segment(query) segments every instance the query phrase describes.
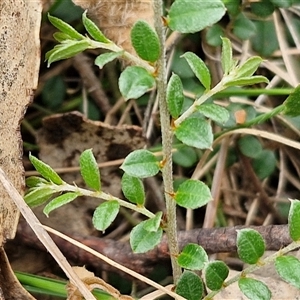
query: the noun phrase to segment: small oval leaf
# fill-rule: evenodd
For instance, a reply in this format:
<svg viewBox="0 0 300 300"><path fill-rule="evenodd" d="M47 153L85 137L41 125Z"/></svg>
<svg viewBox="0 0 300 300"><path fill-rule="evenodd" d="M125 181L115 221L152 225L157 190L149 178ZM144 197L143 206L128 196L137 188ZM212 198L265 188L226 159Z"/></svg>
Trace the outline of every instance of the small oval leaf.
<svg viewBox="0 0 300 300"><path fill-rule="evenodd" d="M94 212L92 220L94 226L97 230L102 231L106 230L111 224L115 219L119 211L120 207L118 201L114 200L108 200L98 206Z"/></svg>
<svg viewBox="0 0 300 300"><path fill-rule="evenodd" d="M129 66L122 72L119 78L119 85L120 91L125 100L132 99L136 99L144 95L147 91L155 86L155 80L153 76L147 72L144 68L137 66Z"/></svg>
<svg viewBox="0 0 300 300"><path fill-rule="evenodd" d="M41 187L29 191L24 197L24 201L31 207L35 207L40 205L44 203L50 199L55 192L53 189L46 187Z"/></svg>
<svg viewBox="0 0 300 300"><path fill-rule="evenodd" d="M39 187L41 184L45 184L44 185L49 183L48 181L41 177L33 176L31 176L27 178L26 177L25 182L27 187L31 188L35 187Z"/></svg>
<svg viewBox="0 0 300 300"><path fill-rule="evenodd" d="M160 228L159 227L157 231L150 231L145 229L145 222L147 221L144 221L139 224L135 226L132 230L130 234L130 244L132 249L134 253L144 253L152 249L157 245L158 245L161 239L162 235L162 229ZM147 228L148 224L146 227Z"/></svg>
<svg viewBox="0 0 300 300"><path fill-rule="evenodd" d="M182 0L178 1L174 1L170 8L168 22L169 27L174 31L178 31L182 33L193 33L201 30L217 22L222 18L226 11L224 4L221 0L209 0L211 1L203 0L192 1L188 0Z"/></svg>
<svg viewBox="0 0 300 300"><path fill-rule="evenodd" d="M98 56L95 60L95 65L96 65L101 69L103 68L105 64L106 64L123 55L124 52L122 51L118 52L112 52L104 53Z"/></svg>
<svg viewBox="0 0 300 300"><path fill-rule="evenodd" d="M258 280L251 278L240 278L238 282L239 287L245 296L252 300L270 300L271 298L271 293L268 287L262 282Z"/></svg>
<svg viewBox="0 0 300 300"><path fill-rule="evenodd" d="M205 271L205 281L208 288L213 291L217 291L223 287L223 284L226 279L227 278L229 273L229 269L227 265L222 261L212 261L206 266Z"/></svg>
<svg viewBox="0 0 300 300"><path fill-rule="evenodd" d="M97 191L101 191L101 184L100 173L98 165L94 156L92 152L92 149L86 149L80 156L79 162L80 164L80 171L85 183L91 188Z"/></svg>
<svg viewBox="0 0 300 300"><path fill-rule="evenodd" d="M144 220L144 225L143 227L146 231L155 232L158 230L161 224L162 212L157 212L159 213L156 213L155 217L152 218L145 221Z"/></svg>
<svg viewBox="0 0 300 300"><path fill-rule="evenodd" d="M160 44L159 39L155 30L146 22L142 20L138 20L134 25L131 31L131 41L134 48L139 57L146 61L155 62L159 58L160 54Z"/></svg>
<svg viewBox="0 0 300 300"><path fill-rule="evenodd" d="M105 36L101 31L97 25L91 20L87 17L87 11L85 11L82 16L83 25L89 34L94 40L104 43L110 43L111 41L105 37Z"/></svg>
<svg viewBox="0 0 300 300"><path fill-rule="evenodd" d="M51 167L32 155L31 156L31 152L29 155L29 159L35 168L45 179L54 183L55 184L60 185L64 183L62 179L60 177Z"/></svg>
<svg viewBox="0 0 300 300"><path fill-rule="evenodd" d="M275 259L275 266L276 270L282 279L287 282L300 289L300 260L293 256L281 256Z"/></svg>
<svg viewBox="0 0 300 300"><path fill-rule="evenodd" d="M51 14L48 14L48 18L52 25L54 26L62 32L74 39L77 40L81 40L85 38L83 35L78 32L71 26L67 23L60 19L50 15Z"/></svg>
<svg viewBox="0 0 300 300"><path fill-rule="evenodd" d="M202 182L198 180L195 180L189 179L180 184L176 193L175 194L174 199L178 205L182 206L182 207L194 209L206 205L209 201L213 200L211 195L210 190L207 185L206 185Z"/></svg>
<svg viewBox="0 0 300 300"><path fill-rule="evenodd" d="M293 241L297 241L300 240L300 201L298 200L291 200L290 198L291 204L288 218L289 234Z"/></svg>
<svg viewBox="0 0 300 300"><path fill-rule="evenodd" d="M176 74L173 73L168 83L167 88L167 102L169 111L171 115L174 119L178 118L182 110L183 104L184 103L183 86L180 77Z"/></svg>
<svg viewBox="0 0 300 300"><path fill-rule="evenodd" d="M181 253L178 255L177 260L178 264L183 268L193 270L202 270L207 262L208 262L208 258L207 254L204 249L200 246L196 244L187 244L183 249Z"/></svg>
<svg viewBox="0 0 300 300"><path fill-rule="evenodd" d="M156 158L154 154L147 150L141 149L140 150L136 150L130 153L125 159L123 163L120 168L129 175L135 177L141 178L145 178L150 177L156 175L159 171L160 170L159 163Z"/></svg>
<svg viewBox="0 0 300 300"><path fill-rule="evenodd" d="M234 78L240 78L249 77L253 75L256 71L263 60L261 57L257 56L253 56L248 59L241 65L236 69L236 77Z"/></svg>
<svg viewBox="0 0 300 300"><path fill-rule="evenodd" d="M198 105L197 110L206 117L218 123L222 124L226 123L229 119L230 115L226 108L223 107L219 105L213 104L203 104L199 106Z"/></svg>
<svg viewBox="0 0 300 300"><path fill-rule="evenodd" d="M202 299L202 296L204 291L203 287L203 283L200 277L193 272L191 271L185 270L181 276L180 277L176 285L176 293L185 298L189 300L197 300Z"/></svg>
<svg viewBox="0 0 300 300"><path fill-rule="evenodd" d="M300 100L299 102L300 94L300 86L299 84L287 98L284 103L285 107L284 113L287 115L289 115L295 117L300 115Z"/></svg>
<svg viewBox="0 0 300 300"><path fill-rule="evenodd" d="M124 196L131 202L141 206L143 206L145 201L145 195L144 186L142 180L136 177L131 176L126 173L124 173L122 177L121 185Z"/></svg>
<svg viewBox="0 0 300 300"><path fill-rule="evenodd" d="M80 193L73 192L70 192L63 194L55 198L44 207L43 212L48 218L50 212L70 202L74 200L79 196L80 196Z"/></svg>
<svg viewBox="0 0 300 300"><path fill-rule="evenodd" d="M207 121L202 119L198 117L190 117L183 121L175 130L175 134L178 139L186 145L201 149L211 149L213 141L213 134L211 125Z"/></svg>
<svg viewBox="0 0 300 300"><path fill-rule="evenodd" d="M201 83L205 88L207 90L209 90L211 85L211 77L210 72L203 60L201 59L195 54L191 52L187 52L181 56L187 60L188 63L195 75Z"/></svg>
<svg viewBox="0 0 300 300"><path fill-rule="evenodd" d="M265 249L265 243L263 238L260 233L252 229L243 229L237 231L237 249L240 259L246 263L251 264L256 264L261 257L264 253Z"/></svg>

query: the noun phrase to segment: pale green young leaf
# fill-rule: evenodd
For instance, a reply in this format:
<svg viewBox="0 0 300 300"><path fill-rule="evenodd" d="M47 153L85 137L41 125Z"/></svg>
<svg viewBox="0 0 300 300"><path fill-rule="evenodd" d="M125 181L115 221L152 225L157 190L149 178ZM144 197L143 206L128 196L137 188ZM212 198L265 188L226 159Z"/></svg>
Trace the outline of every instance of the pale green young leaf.
<svg viewBox="0 0 300 300"><path fill-rule="evenodd" d="M271 292L267 286L262 282L258 280L251 278L240 278L238 282L238 285L243 294L247 297L252 300L270 300L272 295L271 296Z"/></svg>
<svg viewBox="0 0 300 300"><path fill-rule="evenodd" d="M237 67L236 71L236 75L235 79L247 77L251 77L256 71L263 60L261 57L257 56L253 56L248 59L241 65Z"/></svg>
<svg viewBox="0 0 300 300"><path fill-rule="evenodd" d="M232 46L230 40L227 38L221 37L222 41L222 46L221 61L222 67L224 74L225 75L229 74L232 69L233 65L232 52Z"/></svg>
<svg viewBox="0 0 300 300"><path fill-rule="evenodd" d="M159 57L161 52L159 39L155 30L146 22L142 20L138 20L134 25L131 31L131 41L134 48L139 57L146 61L153 62L157 61Z"/></svg>
<svg viewBox="0 0 300 300"><path fill-rule="evenodd" d="M129 66L122 72L119 78L119 85L120 91L125 100L136 99L144 95L147 91L155 86L155 80L153 76L147 72L144 68L137 66Z"/></svg>
<svg viewBox="0 0 300 300"><path fill-rule="evenodd" d="M300 201L298 200L290 200L291 202L288 219L289 233L293 241L297 241L300 240Z"/></svg>
<svg viewBox="0 0 300 300"><path fill-rule="evenodd" d="M162 212L157 212L155 216L155 217L149 219L145 221L144 220L144 224L143 228L147 231L152 232L157 232L157 231L160 227L161 224Z"/></svg>
<svg viewBox="0 0 300 300"><path fill-rule="evenodd" d="M163 232L161 228L158 228L157 231L152 231L146 230L144 226L145 226L145 220L137 225L133 228L130 234L130 244L132 249L134 253L144 253L148 251L153 249L156 245L158 245L160 241L162 236L162 232Z"/></svg>
<svg viewBox="0 0 300 300"><path fill-rule="evenodd" d="M121 185L124 196L131 202L136 204L140 206L143 206L145 201L145 192L143 183L141 179L136 177L131 176L126 173L124 173L122 177Z"/></svg>
<svg viewBox="0 0 300 300"><path fill-rule="evenodd" d="M207 120L202 119L198 117L190 117L183 121L179 126L174 129L176 137L182 142L187 145L190 146L201 149L211 149L213 138L212 128L210 124Z"/></svg>
<svg viewBox="0 0 300 300"><path fill-rule="evenodd" d="M115 219L119 211L120 207L118 201L114 200L108 200L101 204L97 207L93 214L92 222L95 228L100 231L103 231L107 229Z"/></svg>
<svg viewBox="0 0 300 300"><path fill-rule="evenodd" d="M61 43L67 40L72 40L72 38L68 35L62 32L55 32L53 35L54 39L59 42Z"/></svg>
<svg viewBox="0 0 300 300"><path fill-rule="evenodd" d="M85 39L85 37L74 29L72 26L60 19L52 16L49 14L48 13L48 18L52 25L54 26L62 32L71 37L72 39L77 40L81 40Z"/></svg>
<svg viewBox="0 0 300 300"><path fill-rule="evenodd" d="M206 117L216 122L221 124L225 124L228 120L230 116L230 115L227 109L219 105L213 104L214 103L210 104L203 104L199 106L197 106L197 110Z"/></svg>
<svg viewBox="0 0 300 300"><path fill-rule="evenodd" d="M101 69L108 63L112 61L117 58L121 57L122 56L124 52L122 51L118 52L110 52L104 53L96 57L95 61L95 65L96 65Z"/></svg>
<svg viewBox="0 0 300 300"><path fill-rule="evenodd" d="M208 262L208 258L207 254L204 249L200 246L196 244L190 244L186 245L178 256L177 261L180 266L185 269L196 270L202 270L207 262Z"/></svg>
<svg viewBox="0 0 300 300"><path fill-rule="evenodd" d="M213 291L217 291L221 289L223 286L224 281L225 281L228 276L229 272L229 269L227 265L222 261L213 261L208 263L208 264L205 268L205 281L208 288Z"/></svg>
<svg viewBox="0 0 300 300"><path fill-rule="evenodd" d="M31 207L35 207L40 205L44 203L50 199L55 192L54 190L48 187L38 187L40 188L35 188L31 190L24 196L24 200L27 204L27 205Z"/></svg>
<svg viewBox="0 0 300 300"><path fill-rule="evenodd" d="M139 149L141 150L136 150L130 153L125 159L123 163L120 168L129 175L135 177L141 178L145 178L153 176L157 174L160 170L159 162L158 161L154 154L149 151L144 149Z"/></svg>
<svg viewBox="0 0 300 300"><path fill-rule="evenodd" d="M34 176L30 176L25 179L26 186L30 188L37 187L38 187L42 184L44 185L49 183L48 181L41 177Z"/></svg>
<svg viewBox="0 0 300 300"><path fill-rule="evenodd" d="M54 183L55 184L60 185L64 183L62 179L60 177L51 167L34 156L30 153L29 155L29 159L35 168L45 179Z"/></svg>
<svg viewBox="0 0 300 300"><path fill-rule="evenodd" d="M105 37L105 36L101 31L97 25L91 20L87 17L87 11L85 11L82 16L83 25L89 34L94 40L104 43L111 43L111 41Z"/></svg>
<svg viewBox="0 0 300 300"><path fill-rule="evenodd" d="M176 288L175 292L181 296L189 300L197 300L202 299L203 291L204 293L203 283L200 277L193 272L186 269L180 277L176 284Z"/></svg>
<svg viewBox="0 0 300 300"><path fill-rule="evenodd" d="M48 67L54 62L72 57L79 53L80 53L89 48L90 44L87 40L84 40L78 41L69 40L62 43L63 44L56 45L53 49L46 53L46 59L48 60L47 67Z"/></svg>
<svg viewBox="0 0 300 300"><path fill-rule="evenodd" d="M275 266L276 270L280 276L283 280L300 289L300 260L297 258L293 256L281 256L276 258L275 262Z"/></svg>
<svg viewBox="0 0 300 300"><path fill-rule="evenodd" d="M57 197L52 200L44 207L43 212L48 218L49 214L49 213L58 208L74 200L79 196L80 196L80 193L74 192L68 192Z"/></svg>
<svg viewBox="0 0 300 300"><path fill-rule="evenodd" d="M299 84L287 98L284 102L285 107L284 114L295 117L300 115L300 100L299 102L300 96L300 86Z"/></svg>
<svg viewBox="0 0 300 300"><path fill-rule="evenodd" d="M167 88L167 102L169 111L171 115L174 119L178 118L182 110L183 104L184 103L183 86L180 77L176 74L173 73L168 83Z"/></svg>
<svg viewBox="0 0 300 300"><path fill-rule="evenodd" d="M209 0L211 1L203 0L192 1L188 0L181 0L179 1L174 1L169 10L168 23L169 27L174 31L178 31L182 33L192 33L200 31L205 28L218 22L222 18L226 11L224 4L221 0Z"/></svg>
<svg viewBox="0 0 300 300"><path fill-rule="evenodd" d="M92 152L92 149L86 149L80 156L79 162L80 164L80 171L86 185L91 188L97 191L101 191L101 181L99 168L96 160Z"/></svg>
<svg viewBox="0 0 300 300"><path fill-rule="evenodd" d="M264 83L268 83L269 81L266 77L258 75L257 76L245 77L240 77L236 79L231 80L225 83L226 87L233 86L240 86L251 85L264 82Z"/></svg>
<svg viewBox="0 0 300 300"><path fill-rule="evenodd" d="M202 182L198 180L189 179L180 184L175 194L174 199L178 205L182 206L182 207L194 209L206 205L209 201L213 200L211 195L210 190L207 185Z"/></svg>
<svg viewBox="0 0 300 300"><path fill-rule="evenodd" d="M185 58L195 75L201 83L205 88L207 90L209 90L211 85L211 77L210 72L203 60L201 59L195 54L191 52L186 52L181 56Z"/></svg>
<svg viewBox="0 0 300 300"><path fill-rule="evenodd" d="M237 251L240 258L243 262L250 264L256 264L264 253L265 251L265 243L263 238L260 233L252 229L242 229L237 231Z"/></svg>

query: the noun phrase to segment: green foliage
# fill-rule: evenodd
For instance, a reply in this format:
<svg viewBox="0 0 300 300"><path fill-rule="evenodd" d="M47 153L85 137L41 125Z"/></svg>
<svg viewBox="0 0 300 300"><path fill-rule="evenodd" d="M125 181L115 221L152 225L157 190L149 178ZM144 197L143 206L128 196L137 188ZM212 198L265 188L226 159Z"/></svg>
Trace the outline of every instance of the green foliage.
<svg viewBox="0 0 300 300"><path fill-rule="evenodd" d="M151 62L155 62L159 58L161 50L159 40L157 34L147 22L143 21L137 21L134 25L131 31L131 38L132 44L135 50L140 57L144 60Z"/></svg>
<svg viewBox="0 0 300 300"><path fill-rule="evenodd" d="M254 264L258 263L258 261L264 253L265 249L265 243L261 235L256 231L252 229L241 229L243 230L238 230L237 237L237 248L238 254L242 261L249 264Z"/></svg>
<svg viewBox="0 0 300 300"><path fill-rule="evenodd" d="M202 270L207 262L208 262L208 257L204 249L200 246L196 244L187 244L177 258L178 264L183 268L193 270Z"/></svg>
<svg viewBox="0 0 300 300"><path fill-rule="evenodd" d="M224 282L228 276L229 272L229 269L225 263L221 261L211 261L213 262L209 262L205 268L205 279L206 285L209 289L213 291L217 291L221 289L223 286Z"/></svg>
<svg viewBox="0 0 300 300"><path fill-rule="evenodd" d="M230 116L228 111L224 107L214 104L204 104L197 107L198 112L199 112L206 117L218 123L223 124L227 122Z"/></svg>
<svg viewBox="0 0 300 300"><path fill-rule="evenodd" d="M239 287L244 294L250 299L253 300L270 300L271 298L271 293L269 289L263 282L256 280L252 278L241 278L238 282Z"/></svg>
<svg viewBox="0 0 300 300"><path fill-rule="evenodd" d="M296 200L290 200L291 202L291 204L288 217L289 231L290 236L292 239L292 240L296 241L300 240L300 202Z"/></svg>
<svg viewBox="0 0 300 300"><path fill-rule="evenodd" d="M253 168L256 174L260 179L264 179L271 175L274 171L276 167L277 162L276 157L273 151L265 149L258 154L252 162Z"/></svg>
<svg viewBox="0 0 300 300"><path fill-rule="evenodd" d="M184 297L189 300L198 300L202 298L203 291L204 291L203 287L203 283L201 279L201 278L191 271L185 270L179 279L176 285L176 293Z"/></svg>
<svg viewBox="0 0 300 300"><path fill-rule="evenodd" d="M240 138L238 142L239 150L240 150L242 154L250 158L255 158L259 157L263 149L262 150L262 146L260 142L256 137L250 135L248 136L244 136Z"/></svg>
<svg viewBox="0 0 300 300"><path fill-rule="evenodd" d="M143 184L141 179L136 177L131 176L126 173L124 173L122 177L122 179L121 184L123 193L126 198L133 203L143 206L145 201L145 193Z"/></svg>
<svg viewBox="0 0 300 300"><path fill-rule="evenodd" d="M143 68L138 66L130 66L125 69L120 76L119 81L119 85L120 91L125 100L136 99L144 95L147 91L155 86L155 80L153 76L149 72Z"/></svg>
<svg viewBox="0 0 300 300"><path fill-rule="evenodd" d="M40 205L44 203L50 199L55 192L54 190L49 187L45 186L41 186L43 187L39 187L29 190L28 192L25 196L24 199L28 206L29 205L31 207L35 207Z"/></svg>
<svg viewBox="0 0 300 300"><path fill-rule="evenodd" d="M280 276L283 280L300 289L300 261L296 257L290 256L280 256L276 258L275 265L276 270Z"/></svg>
<svg viewBox="0 0 300 300"><path fill-rule="evenodd" d="M101 69L108 63L112 61L117 58L121 57L124 53L125 52L122 51L118 52L112 52L104 53L98 56L95 60L95 65L99 67Z"/></svg>
<svg viewBox="0 0 300 300"><path fill-rule="evenodd" d="M168 106L169 111L171 115L174 119L178 118L182 110L184 99L183 90L183 86L181 80L179 76L173 73L168 83L167 90L167 94L166 98Z"/></svg>
<svg viewBox="0 0 300 300"><path fill-rule="evenodd" d="M298 85L294 90L288 97L285 101L284 104L285 104L285 108L284 112L286 115L293 116L299 116L300 114L300 106L299 102L300 92L300 85Z"/></svg>
<svg viewBox="0 0 300 300"><path fill-rule="evenodd" d="M97 191L101 191L101 185L100 172L95 158L93 154L91 149L86 149L80 156L79 162L80 164L80 171L85 183L91 188Z"/></svg>

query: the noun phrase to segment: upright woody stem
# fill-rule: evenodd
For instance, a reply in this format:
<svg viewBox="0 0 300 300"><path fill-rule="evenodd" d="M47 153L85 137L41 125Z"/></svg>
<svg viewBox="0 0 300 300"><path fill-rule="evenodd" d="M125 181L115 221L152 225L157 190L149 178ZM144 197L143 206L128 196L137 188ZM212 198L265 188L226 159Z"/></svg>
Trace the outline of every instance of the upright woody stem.
<svg viewBox="0 0 300 300"><path fill-rule="evenodd" d="M167 223L166 233L167 235L171 261L173 273L174 283L176 283L182 272L180 267L177 262L176 258L179 252L178 246L176 214L176 203L171 196L173 193L173 181L172 158L172 147L173 133L170 124L170 116L168 110L166 98L167 80L166 60L165 51L165 39L166 41L165 29L162 22L163 8L163 0L153 0L154 18L155 29L156 29L161 45L161 55L158 61L157 92L159 100L160 116L162 138L163 160L164 165L162 171L165 194L166 205Z"/></svg>

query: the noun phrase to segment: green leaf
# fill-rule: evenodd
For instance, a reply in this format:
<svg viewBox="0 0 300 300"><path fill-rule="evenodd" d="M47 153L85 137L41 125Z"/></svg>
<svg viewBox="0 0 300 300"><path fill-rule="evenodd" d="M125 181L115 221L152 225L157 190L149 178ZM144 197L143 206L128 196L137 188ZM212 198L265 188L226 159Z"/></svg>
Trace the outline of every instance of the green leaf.
<svg viewBox="0 0 300 300"><path fill-rule="evenodd" d="M221 62L223 71L225 75L229 74L233 67L232 50L232 46L230 40L227 38L222 38L221 36L222 41L222 45Z"/></svg>
<svg viewBox="0 0 300 300"><path fill-rule="evenodd" d="M295 117L300 115L300 100L299 102L300 96L300 85L298 85L288 97L284 102L285 107L284 114Z"/></svg>
<svg viewBox="0 0 300 300"><path fill-rule="evenodd" d="M45 179L54 183L55 184L60 185L64 183L62 179L60 177L51 167L32 155L31 156L31 152L29 155L29 159L35 168Z"/></svg>
<svg viewBox="0 0 300 300"><path fill-rule="evenodd" d="M130 244L132 249L134 253L144 253L152 249L157 245L158 245L161 239L163 230L159 227L157 231L151 231L147 230L149 225L149 224L146 223L146 229L145 230L145 222L147 222L148 221L144 221L139 224L135 226L132 230L130 234Z"/></svg>
<svg viewBox="0 0 300 300"><path fill-rule="evenodd" d="M62 32L69 36L73 39L77 40L81 40L85 39L85 37L74 29L74 28L67 23L58 18L54 17L49 14L48 13L48 18L49 20L52 24L54 26Z"/></svg>
<svg viewBox="0 0 300 300"><path fill-rule="evenodd" d="M161 224L162 212L157 212L159 213L156 213L155 217L149 219L145 221L144 220L144 224L143 228L147 231L152 232L158 232L156 231L160 228Z"/></svg>
<svg viewBox="0 0 300 300"><path fill-rule="evenodd" d="M225 7L221 0L209 0L211 1L203 0L194 1L186 0L181 0L179 1L174 1L169 10L168 23L169 27L174 31L178 31L182 33L192 33L200 31L205 28L218 22L222 18L225 13Z"/></svg>
<svg viewBox="0 0 300 300"><path fill-rule="evenodd" d="M123 163L120 168L129 175L134 177L143 178L154 176L159 172L160 168L157 159L153 153L147 150L141 149L140 150L136 150L130 153L125 159Z"/></svg>
<svg viewBox="0 0 300 300"><path fill-rule="evenodd" d="M222 43L221 37L224 35L223 29L219 24L215 24L207 29L206 34L206 39L207 43L211 46L217 47L221 45Z"/></svg>
<svg viewBox="0 0 300 300"><path fill-rule="evenodd" d="M276 169L277 161L274 151L271 150L263 149L252 162L252 165L255 172L259 179L264 179L271 175L274 171Z"/></svg>
<svg viewBox="0 0 300 300"><path fill-rule="evenodd" d="M258 75L259 76L244 77L240 77L236 79L231 80L225 83L227 87L232 86L240 86L251 85L264 82L266 83L270 82L269 81L266 77Z"/></svg>
<svg viewBox="0 0 300 300"><path fill-rule="evenodd" d="M74 200L79 196L82 194L75 192L69 192L64 194L63 194L55 198L44 207L43 212L48 218L49 214L49 213L58 208Z"/></svg>
<svg viewBox="0 0 300 300"><path fill-rule="evenodd" d="M251 77L256 71L263 60L262 58L257 56L253 56L248 59L241 65L236 69L236 75L235 79L247 77Z"/></svg>
<svg viewBox="0 0 300 300"><path fill-rule="evenodd" d="M212 196L211 195L210 190L207 185L206 185L202 182L198 180L194 180L190 179L185 181L179 185L177 192L175 194L174 198L177 204L183 207L193 209L198 208L205 205L210 201L212 200Z"/></svg>
<svg viewBox="0 0 300 300"><path fill-rule="evenodd" d="M48 181L41 177L33 176L31 176L27 178L26 177L25 182L27 187L31 188L35 187L39 187L42 183L44 185L49 183Z"/></svg>
<svg viewBox="0 0 300 300"><path fill-rule="evenodd" d="M205 88L207 90L209 90L211 85L211 77L210 72L203 60L198 57L198 56L191 52L186 52L181 56L185 58L195 75L201 83Z"/></svg>
<svg viewBox="0 0 300 300"><path fill-rule="evenodd" d="M136 99L144 95L147 91L155 86L155 80L153 76L147 72L144 68L137 66L129 66L122 72L119 78L119 86L121 93L125 100L132 99Z"/></svg>
<svg viewBox="0 0 300 300"><path fill-rule="evenodd" d="M238 254L241 260L246 263L251 264L256 264L260 258L264 253L265 249L265 243L263 238L260 234L260 233L252 229L243 229L237 231L237 246Z"/></svg>
<svg viewBox="0 0 300 300"><path fill-rule="evenodd" d="M258 280L251 278L240 278L238 282L239 287L245 296L252 300L270 300L272 295L268 287L262 282Z"/></svg>
<svg viewBox="0 0 300 300"><path fill-rule="evenodd" d="M213 291L217 291L223 287L223 284L226 279L227 278L229 273L229 269L227 265L222 261L213 261L208 263L208 264L205 268L205 281L208 288Z"/></svg>
<svg viewBox="0 0 300 300"><path fill-rule="evenodd" d="M227 122L230 116L229 112L223 107L219 105L213 104L203 104L199 106L197 106L197 110L206 117L209 118L218 123L223 124Z"/></svg>
<svg viewBox="0 0 300 300"><path fill-rule="evenodd" d="M98 206L94 212L92 220L94 226L97 230L102 231L106 230L111 224L115 219L119 211L120 207L118 201L114 200L108 200Z"/></svg>
<svg viewBox="0 0 300 300"><path fill-rule="evenodd" d="M91 20L87 17L87 11L85 11L82 16L82 21L85 28L89 34L94 40L104 43L111 43L111 41L105 37L105 36L101 31L97 25Z"/></svg>
<svg viewBox="0 0 300 300"><path fill-rule="evenodd" d="M175 134L178 139L186 145L201 149L211 149L213 138L212 128L210 124L205 120L198 117L190 117L183 121L175 130Z"/></svg>
<svg viewBox="0 0 300 300"><path fill-rule="evenodd" d="M250 158L258 158L261 153L263 149L262 150L262 146L260 142L256 137L251 135L247 135L240 138L238 141L239 150L240 150L242 154Z"/></svg>
<svg viewBox="0 0 300 300"><path fill-rule="evenodd" d="M296 257L290 256L281 256L276 258L275 262L275 266L276 270L280 276L283 280L300 289L300 261Z"/></svg>
<svg viewBox="0 0 300 300"><path fill-rule="evenodd" d="M145 195L144 186L142 180L136 177L131 176L126 173L124 173L122 177L121 185L124 196L131 202L141 206L143 206L145 201Z"/></svg>
<svg viewBox="0 0 300 300"><path fill-rule="evenodd" d="M173 161L180 166L187 168L191 167L197 163L199 159L198 155L197 154L197 150L191 147L184 145L180 145L177 149L177 151L173 153Z"/></svg>
<svg viewBox="0 0 300 300"><path fill-rule="evenodd" d="M176 293L185 298L188 300L197 300L202 299L202 296L204 291L203 287L203 283L200 277L193 272L191 271L185 270L181 276L180 277L176 285Z"/></svg>
<svg viewBox="0 0 300 300"><path fill-rule="evenodd" d="M250 4L251 12L256 15L262 18L265 18L269 16L273 13L275 9L274 5L269 1L271 0L262 0L259 2L255 2Z"/></svg>
<svg viewBox="0 0 300 300"><path fill-rule="evenodd" d="M182 110L183 104L184 103L183 86L180 77L176 74L173 73L168 83L167 88L167 102L169 111L171 115L174 119L178 118Z"/></svg>
<svg viewBox="0 0 300 300"><path fill-rule="evenodd" d="M86 149L80 156L80 160L79 158L81 176L82 176L87 186L97 191L101 191L101 181L99 168L96 160L92 152L92 149Z"/></svg>
<svg viewBox="0 0 300 300"><path fill-rule="evenodd" d="M53 35L54 39L59 42L61 43L67 40L72 40L72 38L68 35L62 32L55 32Z"/></svg>
<svg viewBox="0 0 300 300"><path fill-rule="evenodd" d="M159 39L155 30L146 22L142 20L138 20L134 25L131 31L131 41L134 48L139 57L146 61L153 62L157 61L159 57L161 52Z"/></svg>
<svg viewBox="0 0 300 300"><path fill-rule="evenodd" d="M256 28L253 22L249 19L242 13L240 13L236 18L234 22L233 23L233 32L236 36L242 40L246 40L250 38L255 35L256 31Z"/></svg>
<svg viewBox="0 0 300 300"><path fill-rule="evenodd" d="M25 202L31 207L35 207L40 205L44 203L50 199L55 192L54 190L48 187L40 187L29 191L24 197Z"/></svg>
<svg viewBox="0 0 300 300"><path fill-rule="evenodd" d="M193 270L201 270L203 269L205 264L208 262L208 258L207 254L204 249L200 246L196 244L187 244L183 249L181 253L178 255L177 260L178 264L183 268Z"/></svg>
<svg viewBox="0 0 300 300"><path fill-rule="evenodd" d="M291 202L291 204L288 217L289 233L293 241L297 241L300 240L300 201L298 200L290 200Z"/></svg>
<svg viewBox="0 0 300 300"><path fill-rule="evenodd" d="M80 53L89 48L90 44L87 40L83 40L79 41L68 40L61 44L57 45L53 49L46 53L46 58L48 61L47 67L49 67L51 63L61 60L73 57L74 56L79 53Z"/></svg>
<svg viewBox="0 0 300 300"><path fill-rule="evenodd" d="M269 0L276 6L282 8L287 8L293 5L294 4L294 0L284 0L286 1L278 0Z"/></svg>
<svg viewBox="0 0 300 300"><path fill-rule="evenodd" d="M125 53L122 51L118 52L112 52L104 53L98 56L97 57L95 60L95 65L96 65L101 69L103 68L105 64L106 64L123 55Z"/></svg>

